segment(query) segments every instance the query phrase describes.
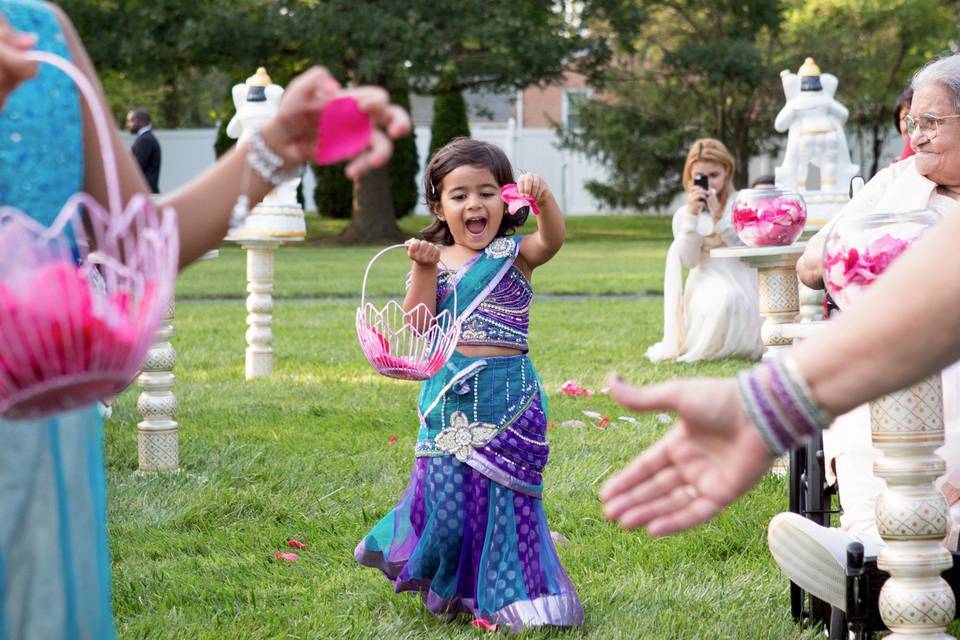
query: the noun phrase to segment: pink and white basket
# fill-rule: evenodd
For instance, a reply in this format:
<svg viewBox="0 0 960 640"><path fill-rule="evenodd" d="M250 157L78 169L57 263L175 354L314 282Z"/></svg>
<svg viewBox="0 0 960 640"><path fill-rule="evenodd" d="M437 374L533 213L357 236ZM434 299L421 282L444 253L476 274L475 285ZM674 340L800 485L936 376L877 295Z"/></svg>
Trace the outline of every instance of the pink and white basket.
<svg viewBox="0 0 960 640"><path fill-rule="evenodd" d="M175 212L168 207L159 213L147 195L137 194L123 208L115 156L106 117L88 80L71 63L56 55L36 51L25 54L31 59L57 67L74 80L90 107L104 164L109 209L105 209L92 197L82 192L70 197L49 229L13 207L0 207L0 416L7 419L31 419L79 407L121 391L138 372L172 295L179 254Z"/></svg>
<svg viewBox="0 0 960 640"><path fill-rule="evenodd" d="M421 303L407 313L396 300L390 300L386 305L379 309L366 300L366 289L368 276L373 263L386 252L406 246L399 243L383 249L370 260L364 274L361 295L361 304L356 313L356 329L361 348L368 361L381 374L392 378L421 381L431 378L445 365L452 355L459 340L461 329L461 321L446 309L434 315ZM419 331L416 325L419 318L425 318L426 325ZM457 308L456 291L454 287L454 309Z"/></svg>

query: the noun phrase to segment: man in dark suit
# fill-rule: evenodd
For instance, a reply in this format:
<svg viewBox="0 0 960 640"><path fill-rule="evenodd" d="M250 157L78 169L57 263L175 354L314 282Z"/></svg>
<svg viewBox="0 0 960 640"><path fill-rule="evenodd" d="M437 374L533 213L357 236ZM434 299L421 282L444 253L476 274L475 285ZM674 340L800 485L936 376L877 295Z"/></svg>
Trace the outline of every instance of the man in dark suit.
<svg viewBox="0 0 960 640"><path fill-rule="evenodd" d="M130 110L127 115L126 124L128 131L136 136L132 146L132 151L138 162L150 188L153 193L158 193L159 178L161 159L161 149L156 137L152 134L151 117L147 111L140 109Z"/></svg>

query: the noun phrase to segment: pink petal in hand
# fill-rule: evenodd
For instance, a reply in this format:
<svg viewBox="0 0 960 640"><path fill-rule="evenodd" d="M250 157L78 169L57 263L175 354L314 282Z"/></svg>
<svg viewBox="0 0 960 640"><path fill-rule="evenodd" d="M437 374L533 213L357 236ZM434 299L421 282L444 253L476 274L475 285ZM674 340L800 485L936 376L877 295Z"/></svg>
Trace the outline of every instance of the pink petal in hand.
<svg viewBox="0 0 960 640"><path fill-rule="evenodd" d="M535 215L539 214L540 210L534 198L520 194L516 183L509 183L501 186L501 197L508 207L508 212L513 215L523 207L529 206Z"/></svg>
<svg viewBox="0 0 960 640"><path fill-rule="evenodd" d="M369 144L373 128L368 114L360 110L355 99L347 96L329 100L320 112L315 155L316 164L326 165L349 159L359 155Z"/></svg>

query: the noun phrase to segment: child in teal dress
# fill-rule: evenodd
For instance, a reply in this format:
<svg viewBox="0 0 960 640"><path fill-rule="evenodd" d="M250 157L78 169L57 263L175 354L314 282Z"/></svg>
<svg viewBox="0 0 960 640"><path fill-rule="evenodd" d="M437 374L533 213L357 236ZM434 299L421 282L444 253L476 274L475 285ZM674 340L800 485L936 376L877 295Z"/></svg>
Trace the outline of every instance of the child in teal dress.
<svg viewBox="0 0 960 640"><path fill-rule="evenodd" d="M110 596L110 563L107 539L102 420L95 404L44 419L15 421L0 419L0 639L108 639L114 636ZM46 226L52 223L69 197L81 189L106 202L100 153L92 128L85 125L84 107L72 81L57 69L28 62L22 53L35 48L73 61L90 79L96 77L67 18L55 6L33 0L0 0L0 207L15 207ZM204 175L163 201L178 210L182 267L221 243L234 203L243 192L255 203L273 188L272 182L255 175L242 181L246 163L246 146L240 145ZM286 170L310 158L319 108L336 90L328 73L315 67L290 84L279 116L263 127L263 137L284 160ZM385 92L365 90L363 107L390 135L403 135L410 127L405 113L387 103ZM149 191L124 144L112 133L124 199ZM376 132L375 157L365 151L350 169L355 176L386 161L389 151L384 132Z"/></svg>
<svg viewBox="0 0 960 640"><path fill-rule="evenodd" d="M456 316L464 319L460 340L451 361L436 376L422 383L418 407L420 427L409 485L397 504L358 545L355 555L358 563L380 569L398 590L420 591L429 609L438 614L464 613L515 630L540 625L577 626L583 623L583 610L575 590L557 556L542 506L542 475L548 456L545 394L527 353L529 311L532 300L531 273L560 250L565 234L562 214L543 178L527 173L516 181L519 192L533 197L540 209L537 233L514 237L515 219L507 213L499 190L513 180L510 163L499 147L462 137L439 149L425 170L424 189L435 220L422 234L429 241L409 240L406 247L413 264L404 309L410 311L422 302L432 314L453 307L456 287ZM438 270L439 260L450 270Z"/></svg>

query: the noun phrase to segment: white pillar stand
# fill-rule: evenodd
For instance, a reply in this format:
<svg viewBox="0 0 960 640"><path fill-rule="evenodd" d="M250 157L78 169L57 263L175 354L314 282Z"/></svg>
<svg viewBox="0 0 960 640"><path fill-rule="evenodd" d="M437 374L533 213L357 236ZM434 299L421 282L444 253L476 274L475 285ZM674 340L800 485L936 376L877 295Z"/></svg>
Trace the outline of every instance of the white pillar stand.
<svg viewBox="0 0 960 640"><path fill-rule="evenodd" d="M757 270L759 311L764 320L761 326L761 340L766 348L763 358L773 357L776 352L791 348L794 339L783 334L783 327L794 322L799 312L800 303L795 265L804 248L805 244L795 244L790 246L750 247L722 247L711 250L710 257L738 259ZM775 476L786 476L789 466L789 456L785 454L774 461L771 471Z"/></svg>
<svg viewBox="0 0 960 640"><path fill-rule="evenodd" d="M176 352L171 341L173 335L174 301L172 297L165 311L162 323L148 352L137 381L143 390L138 398L137 406L143 420L138 423L138 445L139 473L179 470L178 424L173 418L176 408L176 399L172 390L176 378L172 372L176 362Z"/></svg>
<svg viewBox="0 0 960 640"><path fill-rule="evenodd" d="M877 503L876 517L879 533L887 544L878 557L878 566L892 575L881 590L879 604L881 617L893 633L886 637L890 640L937 640L949 638L945 629L953 619L956 605L953 590L939 574L952 566L952 555L940 544L946 532L949 515L946 501L934 485L934 480L945 472L945 463L934 451L944 444L944 429L941 378L938 374L906 389L886 395L870 403L872 443L885 454L874 463L874 474L886 480L887 487Z"/></svg>
<svg viewBox="0 0 960 640"><path fill-rule="evenodd" d="M716 258L736 258L757 269L758 281L759 313L764 319L761 328L761 339L766 348L764 358L772 357L775 352L791 348L793 339L783 334L781 325L794 322L799 312L800 304L797 275L795 269L796 261L803 252L806 244L798 243L789 246L749 247L723 247L711 250L710 256Z"/></svg>
<svg viewBox="0 0 960 640"><path fill-rule="evenodd" d="M245 376L247 380L271 375L273 370L273 349L272 318L273 304L272 293L274 277L274 254L276 249L283 241L275 238L244 238L237 241L247 252L247 287L248 295L246 306L248 312L246 337Z"/></svg>
<svg viewBox="0 0 960 640"><path fill-rule="evenodd" d="M175 301L172 297L164 313L164 319L149 350L137 380L143 390L138 398L137 406L143 420L138 423L138 445L139 473L148 473L160 471L179 471L179 441L178 424L174 419L177 404L172 388L176 379L172 371L176 364L176 351L171 341L174 334L173 323L175 312ZM200 257L198 261L214 259L219 256L219 250L212 250Z"/></svg>

